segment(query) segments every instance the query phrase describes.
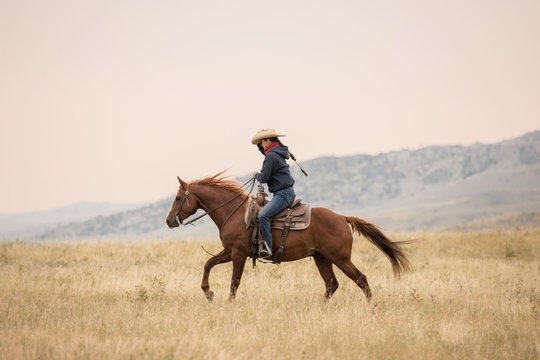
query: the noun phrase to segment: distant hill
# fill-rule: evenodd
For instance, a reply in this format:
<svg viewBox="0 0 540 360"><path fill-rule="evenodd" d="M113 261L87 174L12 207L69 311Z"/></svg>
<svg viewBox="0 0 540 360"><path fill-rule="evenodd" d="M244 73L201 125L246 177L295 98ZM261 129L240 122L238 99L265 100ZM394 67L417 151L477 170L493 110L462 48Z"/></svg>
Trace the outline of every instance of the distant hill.
<svg viewBox="0 0 540 360"><path fill-rule="evenodd" d="M450 231L477 231L482 230L517 229L530 229L540 227L540 212L527 212L520 214L502 217L479 220L449 228Z"/></svg>
<svg viewBox="0 0 540 360"><path fill-rule="evenodd" d="M477 220L493 218L540 210L540 130L517 138L493 144L475 144L471 146L434 146L413 150L404 150L380 154L375 156L363 155L319 158L305 164L311 176L306 178L301 176L298 169L293 169L297 182L296 191L313 204L334 209L345 214L355 214L379 225L384 229L395 231L402 230L433 229L445 228Z"/></svg>
<svg viewBox="0 0 540 360"><path fill-rule="evenodd" d="M165 225L165 219L172 202L172 196L171 199L164 199L155 203L149 204L137 209L121 212L106 216L98 216L83 222L73 222L59 226L54 229L42 233L38 238L45 239L51 238L55 239L89 237L99 237L129 235L145 234L164 227Z"/></svg>
<svg viewBox="0 0 540 360"><path fill-rule="evenodd" d="M469 146L432 146L414 150L403 150L373 155L358 155L342 157L322 157L301 163L310 176L304 177L296 165L291 164L293 175L297 181L295 188L298 196L314 206L323 206L343 214L359 216L382 227L388 231L449 228L476 221L540 211L540 130L517 138L493 144L476 144ZM214 225L207 220L201 222L199 226L170 230L163 224L173 198L172 193L170 198L137 209L63 225L42 233L39 238L67 238L150 234L167 236L184 237L216 235L217 231ZM238 180L245 181L246 177Z"/></svg>
<svg viewBox="0 0 540 360"><path fill-rule="evenodd" d="M117 204L106 202L79 202L72 205L65 206L50 210L24 213L0 213L0 240L33 237L46 231L51 230L59 225L64 225L71 222L82 222L100 216L106 216L142 207L144 205L139 203L133 204Z"/></svg>
<svg viewBox="0 0 540 360"><path fill-rule="evenodd" d="M397 200L415 199L427 193L442 192L438 197L449 199L493 191L519 189L540 189L537 170L540 163L540 130L518 138L494 144L477 144L470 146L434 146L413 150L404 150L380 154L375 156L365 155L357 155L345 157L327 157L315 159L305 164L312 176L305 179L298 169L293 167L294 176L298 181L295 187L302 196L322 206L341 209L358 209L382 205ZM450 184L454 193L446 193Z"/></svg>

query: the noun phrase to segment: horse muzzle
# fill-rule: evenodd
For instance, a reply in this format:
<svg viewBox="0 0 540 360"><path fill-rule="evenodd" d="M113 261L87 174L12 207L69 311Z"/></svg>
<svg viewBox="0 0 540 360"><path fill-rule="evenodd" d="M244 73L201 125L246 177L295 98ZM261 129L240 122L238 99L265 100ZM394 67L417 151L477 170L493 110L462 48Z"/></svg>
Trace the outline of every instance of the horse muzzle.
<svg viewBox="0 0 540 360"><path fill-rule="evenodd" d="M181 225L183 221L178 218L180 217L176 216L173 220L171 220L168 218L167 217L166 222L168 226L168 227L172 229L176 227L179 227L180 223Z"/></svg>

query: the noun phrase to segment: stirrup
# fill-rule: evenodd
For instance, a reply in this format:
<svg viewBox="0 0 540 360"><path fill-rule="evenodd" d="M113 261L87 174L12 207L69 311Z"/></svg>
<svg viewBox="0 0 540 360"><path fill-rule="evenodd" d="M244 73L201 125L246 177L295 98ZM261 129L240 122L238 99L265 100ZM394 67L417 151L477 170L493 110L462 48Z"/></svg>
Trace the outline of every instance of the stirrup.
<svg viewBox="0 0 540 360"><path fill-rule="evenodd" d="M261 259L266 259L272 256L272 252L266 243L267 242L264 242L259 250L258 254Z"/></svg>

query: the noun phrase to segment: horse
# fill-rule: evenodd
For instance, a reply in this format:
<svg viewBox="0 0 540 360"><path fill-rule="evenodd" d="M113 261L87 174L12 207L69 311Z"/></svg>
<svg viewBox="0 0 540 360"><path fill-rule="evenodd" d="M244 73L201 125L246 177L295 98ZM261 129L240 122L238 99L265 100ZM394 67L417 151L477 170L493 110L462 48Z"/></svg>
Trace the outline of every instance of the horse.
<svg viewBox="0 0 540 360"><path fill-rule="evenodd" d="M324 207L313 207L311 225L304 230L289 231L282 261L295 261L309 256L313 258L326 287L325 297L329 299L340 286L332 269L334 264L360 287L369 303L372 294L365 275L358 270L351 260L353 233L361 234L386 255L391 263L395 277L399 278L402 273L412 272L412 266L400 246L412 241L394 242L387 238L377 226L357 217L340 215ZM219 235L224 249L209 259L204 266L204 272L201 287L207 299L212 302L214 295L209 286L209 273L215 265L232 261L233 265L229 299L233 300L236 296L246 261L250 253L252 229L246 229L243 211L238 211L249 198L237 181L230 181L223 171L218 174L188 183L177 177L180 185L175 198L166 219L166 223L171 229L179 226L199 209L203 209L206 213L200 216L209 215L219 229ZM281 230L272 228L273 239L281 239ZM273 255L279 246L279 241L273 241Z"/></svg>

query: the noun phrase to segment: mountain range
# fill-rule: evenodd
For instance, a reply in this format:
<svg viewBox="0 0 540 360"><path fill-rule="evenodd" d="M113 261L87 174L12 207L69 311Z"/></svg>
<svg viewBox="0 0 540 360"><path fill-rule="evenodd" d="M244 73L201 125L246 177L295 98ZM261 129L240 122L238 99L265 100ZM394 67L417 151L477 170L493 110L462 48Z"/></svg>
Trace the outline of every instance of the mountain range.
<svg viewBox="0 0 540 360"><path fill-rule="evenodd" d="M119 204L107 202L88 202L82 201L74 204L57 208L50 210L37 211L21 213L0 213L0 240L23 238L31 238L39 234L53 229L57 226L65 224L69 222L82 222L100 216L106 216L142 207L144 204L139 203L125 204Z"/></svg>
<svg viewBox="0 0 540 360"><path fill-rule="evenodd" d="M341 157L320 157L301 163L310 176L305 177L296 165L291 165L292 174L296 181L295 190L307 203L328 208L342 214L358 216L376 224L388 231L404 231L467 228L467 224L508 224L504 218L530 219L524 223L533 226L540 226L538 222L540 209L540 130L515 138L492 144L475 144L468 146L433 146L412 150L407 149L372 155L356 155ZM172 230L166 228L164 220L170 208L174 194L167 198L150 204L82 220L71 219L63 223L48 224L44 232L29 234L28 238L53 239L96 237L170 236L183 238L217 236L217 227L205 217L195 226ZM243 182L250 177L246 175L236 180ZM0 214L0 225L4 224L4 218Z"/></svg>

